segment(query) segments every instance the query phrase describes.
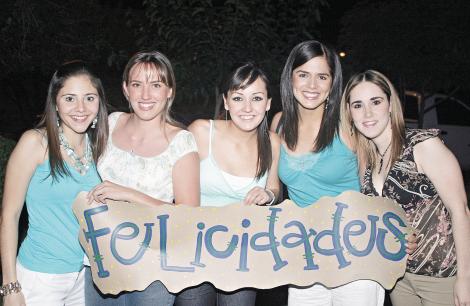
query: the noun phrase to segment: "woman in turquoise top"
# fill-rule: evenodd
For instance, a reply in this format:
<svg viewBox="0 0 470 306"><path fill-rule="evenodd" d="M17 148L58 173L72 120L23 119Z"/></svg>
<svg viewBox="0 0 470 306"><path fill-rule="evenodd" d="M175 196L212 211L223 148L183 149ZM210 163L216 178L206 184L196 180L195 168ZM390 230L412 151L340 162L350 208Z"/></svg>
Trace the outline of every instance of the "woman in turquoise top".
<svg viewBox="0 0 470 306"><path fill-rule="evenodd" d="M339 127L342 75L339 59L334 50L317 41L304 41L293 48L284 67L281 77L281 96L283 111L274 116L271 129L278 132L281 137L281 149L279 165L279 177L287 187L289 197L300 207L312 205L323 196L336 196L347 190L360 190L356 156L351 150L351 143L347 133L342 132ZM384 291L377 283L367 280L360 280L335 288L328 288L318 284L301 288L293 286L289 288L288 304L297 306L310 305L355 305L368 306L383 305Z"/></svg>
<svg viewBox="0 0 470 306"><path fill-rule="evenodd" d="M270 205L275 202L279 192L279 182L277 174L280 141L277 135L268 131L267 112L270 107L271 99L268 79L263 71L255 63L244 63L233 69L223 84L222 90L225 110L230 116L230 120L198 120L190 125L189 129L195 137L201 162L200 166L201 206L225 206L232 203L242 203L246 205ZM209 306L213 305L226 306L255 306L256 293L255 289L243 289L232 292L225 292L214 289L209 283L184 291L176 299L176 306Z"/></svg>
<svg viewBox="0 0 470 306"><path fill-rule="evenodd" d="M92 189L100 180L94 164L103 151L107 136L107 120L106 101L100 79L80 60L63 64L54 74L50 83L44 113L38 127L23 134L9 159L5 181L1 229L1 249L4 305L84 305L83 251L78 240L78 223L73 214L71 207L75 198L80 191ZM28 210L29 224L27 236L21 245L17 259L18 231L19 217L25 201Z"/></svg>

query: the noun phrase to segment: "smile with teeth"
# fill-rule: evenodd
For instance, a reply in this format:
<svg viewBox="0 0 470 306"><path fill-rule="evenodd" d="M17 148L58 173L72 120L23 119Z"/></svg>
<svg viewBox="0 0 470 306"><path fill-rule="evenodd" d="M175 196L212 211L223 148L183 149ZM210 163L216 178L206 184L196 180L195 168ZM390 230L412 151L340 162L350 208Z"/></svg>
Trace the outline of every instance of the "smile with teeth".
<svg viewBox="0 0 470 306"><path fill-rule="evenodd" d="M83 122L87 120L88 116L89 115L71 115L71 117L74 121Z"/></svg>
<svg viewBox="0 0 470 306"><path fill-rule="evenodd" d="M375 121L366 121L362 123L363 126L368 127L372 127L376 125L377 121L373 120Z"/></svg>
<svg viewBox="0 0 470 306"><path fill-rule="evenodd" d="M309 100L317 99L320 95L320 93L316 92L309 92L303 91L305 92L302 92L304 97Z"/></svg>
<svg viewBox="0 0 470 306"><path fill-rule="evenodd" d="M239 117L243 120L250 120L254 118L256 116L254 115L240 115Z"/></svg>
<svg viewBox="0 0 470 306"><path fill-rule="evenodd" d="M157 103L153 102L138 102L138 105L140 109L145 110L149 110L153 108L153 106Z"/></svg>

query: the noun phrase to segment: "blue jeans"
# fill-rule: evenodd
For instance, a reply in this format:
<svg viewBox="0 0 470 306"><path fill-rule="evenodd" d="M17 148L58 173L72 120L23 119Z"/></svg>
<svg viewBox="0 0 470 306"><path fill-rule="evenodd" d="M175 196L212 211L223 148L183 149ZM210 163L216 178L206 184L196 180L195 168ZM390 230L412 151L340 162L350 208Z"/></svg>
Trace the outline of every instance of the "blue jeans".
<svg viewBox="0 0 470 306"><path fill-rule="evenodd" d="M204 283L201 285L185 289L177 295L175 302L175 306L255 306L256 294L255 289L242 289L232 292L226 292L218 290L208 283Z"/></svg>
<svg viewBox="0 0 470 306"><path fill-rule="evenodd" d="M142 291L124 292L117 295L109 295L102 294L94 284L92 279L90 267L86 267L85 280L85 305L88 306L160 306L172 306L175 299L174 295L167 291L166 287L159 281L156 281L149 285L146 289Z"/></svg>

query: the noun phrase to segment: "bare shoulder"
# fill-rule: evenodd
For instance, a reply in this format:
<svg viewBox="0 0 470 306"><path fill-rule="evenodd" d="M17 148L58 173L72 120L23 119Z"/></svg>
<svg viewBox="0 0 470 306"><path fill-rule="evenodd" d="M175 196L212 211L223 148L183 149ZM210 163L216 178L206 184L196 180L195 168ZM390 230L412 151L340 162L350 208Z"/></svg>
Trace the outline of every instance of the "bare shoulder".
<svg viewBox="0 0 470 306"><path fill-rule="evenodd" d="M437 169L450 168L451 165L458 165L458 161L454 155L441 140L437 137L433 137L425 140L417 144L413 148L413 152L414 158L420 172L427 172L433 169Z"/></svg>
<svg viewBox="0 0 470 306"><path fill-rule="evenodd" d="M23 133L18 142L13 152L12 151L12 156L27 157L27 159L40 163L46 158L47 144L47 139L45 130L41 129L32 129Z"/></svg>
<svg viewBox="0 0 470 306"><path fill-rule="evenodd" d="M271 131L276 132L277 129L282 115L282 112L278 112L273 116L270 128Z"/></svg>
<svg viewBox="0 0 470 306"><path fill-rule="evenodd" d="M204 133L208 131L210 126L210 124L209 120L203 119L198 119L194 121L188 126L188 130L192 133L195 134Z"/></svg>
<svg viewBox="0 0 470 306"><path fill-rule="evenodd" d="M432 158L432 154L441 153L448 153L452 154L450 150L447 147L441 140L440 138L436 137L431 137L415 145L413 148L414 153L420 157L425 157L423 156L431 155Z"/></svg>

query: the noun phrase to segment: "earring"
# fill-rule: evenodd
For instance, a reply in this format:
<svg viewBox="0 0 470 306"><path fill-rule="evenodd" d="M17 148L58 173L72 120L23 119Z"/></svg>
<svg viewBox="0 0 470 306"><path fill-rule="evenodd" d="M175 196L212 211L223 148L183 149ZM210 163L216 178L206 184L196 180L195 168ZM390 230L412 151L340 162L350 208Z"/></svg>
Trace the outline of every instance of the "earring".
<svg viewBox="0 0 470 306"><path fill-rule="evenodd" d="M226 113L228 113L226 109L225 112L225 121L227 121L228 114Z"/></svg>
<svg viewBox="0 0 470 306"><path fill-rule="evenodd" d="M329 109L328 108L329 100L329 96L328 96L325 101L325 110Z"/></svg>
<svg viewBox="0 0 470 306"><path fill-rule="evenodd" d="M354 132L354 124L352 120L351 122L350 135L353 136Z"/></svg>
<svg viewBox="0 0 470 306"><path fill-rule="evenodd" d="M60 120L58 116L56 122L57 123L57 127L61 126L60 125Z"/></svg>
<svg viewBox="0 0 470 306"><path fill-rule="evenodd" d="M97 117L95 117L92 122L91 128L94 129L96 127L97 121Z"/></svg>

